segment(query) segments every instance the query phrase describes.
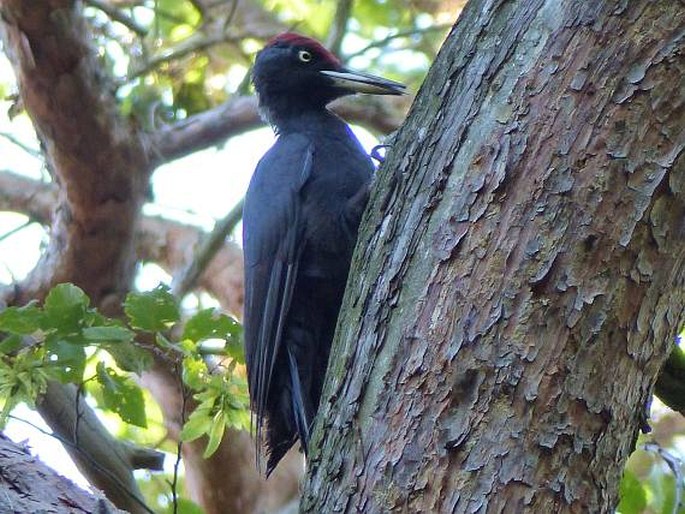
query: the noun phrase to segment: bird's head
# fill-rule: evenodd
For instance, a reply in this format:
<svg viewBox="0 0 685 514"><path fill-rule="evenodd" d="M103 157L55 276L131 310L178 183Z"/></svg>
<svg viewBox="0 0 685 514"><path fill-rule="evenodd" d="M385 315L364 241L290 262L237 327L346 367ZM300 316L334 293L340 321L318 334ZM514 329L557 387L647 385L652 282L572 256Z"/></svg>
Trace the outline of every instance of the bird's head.
<svg viewBox="0 0 685 514"><path fill-rule="evenodd" d="M272 38L257 55L253 71L253 80L260 102L260 107L265 110L268 117L276 111L289 110L301 110L309 108L323 108L331 101L342 96L358 93L389 95L400 95L405 93L405 86L400 83L350 69L344 66L339 59L315 40L295 33L285 33Z"/></svg>

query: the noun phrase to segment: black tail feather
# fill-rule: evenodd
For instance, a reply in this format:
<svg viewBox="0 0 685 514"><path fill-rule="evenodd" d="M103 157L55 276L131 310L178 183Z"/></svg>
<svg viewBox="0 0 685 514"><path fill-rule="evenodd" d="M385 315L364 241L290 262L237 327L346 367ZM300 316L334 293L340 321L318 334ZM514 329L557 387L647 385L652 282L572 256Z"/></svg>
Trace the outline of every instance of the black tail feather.
<svg viewBox="0 0 685 514"><path fill-rule="evenodd" d="M298 367L295 357L292 352L288 349L289 366L292 386L291 402L292 406L292 411L296 428L306 457L307 449L309 442L309 429L311 421L308 416L303 395L304 394L299 375Z"/></svg>

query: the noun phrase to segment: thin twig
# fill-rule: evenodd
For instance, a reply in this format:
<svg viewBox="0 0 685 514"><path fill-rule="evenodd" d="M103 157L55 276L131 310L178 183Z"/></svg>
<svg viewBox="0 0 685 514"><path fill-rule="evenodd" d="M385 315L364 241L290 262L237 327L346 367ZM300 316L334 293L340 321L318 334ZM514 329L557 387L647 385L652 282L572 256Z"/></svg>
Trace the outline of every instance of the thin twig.
<svg viewBox="0 0 685 514"><path fill-rule="evenodd" d="M452 27L452 23L447 23L445 24L438 24L423 28L416 28L403 31L399 31L380 40L371 42L365 47L360 50L344 56L343 60L348 61L353 58L361 55L374 48L381 48L387 45L394 40L402 38L409 37L419 34L423 34L431 32L446 30Z"/></svg>
<svg viewBox="0 0 685 514"><path fill-rule="evenodd" d="M159 67L160 65L178 60L190 54L201 51L218 44L242 39L242 36L231 36L224 33L200 37L193 37L177 45L177 46L152 57L143 64L118 81L118 85L120 86L152 71Z"/></svg>
<svg viewBox="0 0 685 514"><path fill-rule="evenodd" d="M241 200L225 217L217 222L212 231L201 244L199 249L189 266L182 271L172 282L172 293L179 298L183 298L194 287L198 280L217 252L222 246L226 238L234 229L238 223L242 218L242 213L244 200Z"/></svg>
<svg viewBox="0 0 685 514"><path fill-rule="evenodd" d="M35 221L31 219L29 219L29 220L16 227L1 235L0 236L0 242L6 239L19 232L30 225L34 223Z"/></svg>
<svg viewBox="0 0 685 514"><path fill-rule="evenodd" d="M126 485L113 473L105 467L101 465L86 452L82 450L79 446L53 432L48 431L30 421L10 414L8 418L24 423L45 435L51 436L64 445L72 448L77 451L96 468L107 476L114 482L128 495L147 512L150 514L157 514L137 495L128 489Z"/></svg>
<svg viewBox="0 0 685 514"><path fill-rule="evenodd" d="M11 134L4 132L0 132L0 137L4 138L24 151L33 157L43 160L43 156L40 150L34 149L22 142Z"/></svg>
<svg viewBox="0 0 685 514"><path fill-rule="evenodd" d="M133 19L122 12L118 9L110 5L103 1L97 0L84 0L86 4L103 12L113 20L123 25L136 34L141 37L146 36L147 32L146 28L140 25Z"/></svg>
<svg viewBox="0 0 685 514"><path fill-rule="evenodd" d="M74 424L74 429L72 437L74 443L78 448L79 444L79 434L80 424L83 413L80 407L80 403L81 396L83 392L84 382L80 382L77 386L75 397L75 408L76 416Z"/></svg>
<svg viewBox="0 0 685 514"><path fill-rule="evenodd" d="M177 445L177 451L176 460L174 464L174 468L173 477L171 485L173 504L173 514L178 514L178 492L177 492L179 473L180 464L182 460L182 454L183 442L180 436ZM176 376L179 377L181 391L182 395L181 416L181 428L186 424L186 409L189 392L180 378L181 374L177 368L176 372Z"/></svg>
<svg viewBox="0 0 685 514"><path fill-rule="evenodd" d="M354 0L338 0L334 17L329 31L329 35L326 42L326 45L333 54L339 55L343 39L347 31L347 24L353 8Z"/></svg>
<svg viewBox="0 0 685 514"><path fill-rule="evenodd" d="M232 0L232 3L228 14L223 24L223 31L225 32L231 24L237 11L238 1L239 0Z"/></svg>

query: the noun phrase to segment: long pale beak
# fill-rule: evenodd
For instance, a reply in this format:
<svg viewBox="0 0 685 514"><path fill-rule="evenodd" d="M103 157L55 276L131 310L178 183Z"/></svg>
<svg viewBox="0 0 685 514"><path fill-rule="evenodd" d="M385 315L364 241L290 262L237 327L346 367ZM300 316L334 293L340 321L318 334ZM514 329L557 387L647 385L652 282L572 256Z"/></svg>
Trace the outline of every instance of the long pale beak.
<svg viewBox="0 0 685 514"><path fill-rule="evenodd" d="M323 70L318 72L330 78L335 86L348 91L370 94L385 95L399 95L406 94L406 85L380 77L365 73L346 69L342 71L333 71Z"/></svg>

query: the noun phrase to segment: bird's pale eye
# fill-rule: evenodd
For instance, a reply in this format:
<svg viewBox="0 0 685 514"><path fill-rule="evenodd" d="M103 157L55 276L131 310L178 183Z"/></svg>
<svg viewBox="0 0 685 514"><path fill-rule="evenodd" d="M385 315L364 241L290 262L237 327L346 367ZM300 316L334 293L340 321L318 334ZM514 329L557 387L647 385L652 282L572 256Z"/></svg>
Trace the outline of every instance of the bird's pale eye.
<svg viewBox="0 0 685 514"><path fill-rule="evenodd" d="M311 53L312 52L310 52L306 50L300 50L298 53L298 57L301 62L307 63L311 61L313 57Z"/></svg>

